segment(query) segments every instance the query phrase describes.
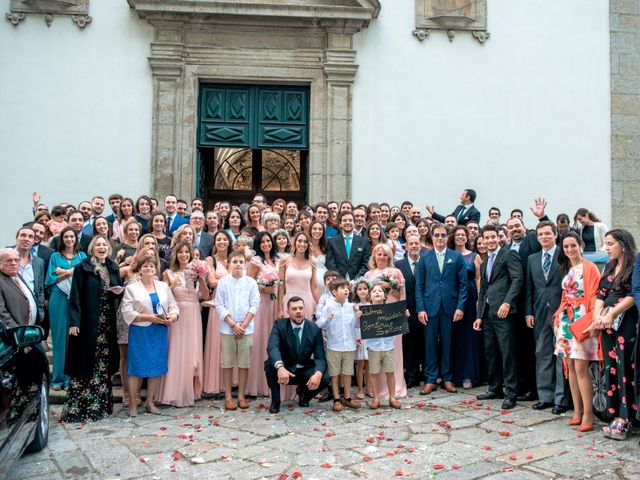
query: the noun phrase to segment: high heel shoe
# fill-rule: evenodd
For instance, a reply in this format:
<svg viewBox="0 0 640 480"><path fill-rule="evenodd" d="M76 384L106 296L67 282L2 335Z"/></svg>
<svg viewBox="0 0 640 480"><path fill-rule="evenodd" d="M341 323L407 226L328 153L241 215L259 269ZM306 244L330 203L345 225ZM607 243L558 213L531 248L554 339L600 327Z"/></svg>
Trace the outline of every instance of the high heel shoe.
<svg viewBox="0 0 640 480"><path fill-rule="evenodd" d="M593 430L593 424L583 424L585 425L580 425L577 429L577 431L582 432L588 432Z"/></svg>
<svg viewBox="0 0 640 480"><path fill-rule="evenodd" d="M576 426L581 425L582 422L581 419L571 419L568 423L569 426Z"/></svg>

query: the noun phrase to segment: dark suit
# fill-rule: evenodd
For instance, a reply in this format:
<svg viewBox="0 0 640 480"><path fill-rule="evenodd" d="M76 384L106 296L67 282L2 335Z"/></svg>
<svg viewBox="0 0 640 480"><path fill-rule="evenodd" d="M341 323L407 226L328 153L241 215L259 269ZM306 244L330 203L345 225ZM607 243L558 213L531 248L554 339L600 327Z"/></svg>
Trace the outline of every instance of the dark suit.
<svg viewBox="0 0 640 480"><path fill-rule="evenodd" d="M43 260L44 268L44 276L46 277L47 270L49 263L50 258L54 250L44 245L41 244L36 247L36 255Z"/></svg>
<svg viewBox="0 0 640 480"><path fill-rule="evenodd" d="M368 270L368 264L371 253L369 241L363 237L352 235L351 248L349 257L347 258L344 236L340 234L328 239L326 251L326 265L328 270L337 270L344 278L354 279L363 276Z"/></svg>
<svg viewBox="0 0 640 480"><path fill-rule="evenodd" d="M457 221L459 225L466 225L469 221L474 221L479 224L480 222L481 214L474 205L466 209L461 218L458 219L461 211L464 207L461 203L454 210L451 215L456 217ZM445 221L445 217L441 215L434 212L432 215L432 218L442 223Z"/></svg>
<svg viewBox="0 0 640 480"><path fill-rule="evenodd" d="M403 357L405 373L405 379L407 384L418 384L422 378L424 355L424 326L418 321L417 316L415 292L415 277L411 265L410 260L407 255L403 260L399 261L395 266L401 271L405 280L406 300L407 308L410 313L408 320L409 328L409 332L403 336ZM418 267L416 264L416 272Z"/></svg>
<svg viewBox="0 0 640 480"><path fill-rule="evenodd" d="M477 307L478 315L483 321L482 327L484 332L485 352L488 366L489 390L498 393L502 391L503 382L506 387L506 394L508 398L515 398L517 391L517 373L515 361L516 349L515 326L518 298L524 278L522 266L516 252L504 247L499 249L496 255L491 272L491 277L487 279L487 267L489 256L481 265L481 285ZM509 315L505 318L498 318L497 314L500 307L504 303L511 305Z"/></svg>
<svg viewBox="0 0 640 480"><path fill-rule="evenodd" d="M296 350L294 332L289 318L275 320L268 342L267 349L268 357L264 365L267 382L270 388L272 402L280 402L280 386L277 375L276 363L282 362L285 369L296 375L289 379L289 384L301 386L301 399L309 400L319 391L326 388L329 384L322 332L315 324L305 319L302 334L299 354ZM305 386L310 377L318 371L322 373L322 379L317 390L310 390Z"/></svg>
<svg viewBox="0 0 640 480"><path fill-rule="evenodd" d="M417 312L426 312L428 321L424 329L425 346L424 369L426 384L436 384L439 377L444 381L451 381L452 377L450 368L451 352L451 337L453 318L456 309L464 311L467 294L467 277L465 261L459 252L446 248L441 272L439 267L435 247L422 256L416 270L416 280L415 295Z"/></svg>
<svg viewBox="0 0 640 480"><path fill-rule="evenodd" d="M202 231L200 235L200 241L198 247L197 247L200 252L200 258L204 260L207 256L211 256L211 252L213 239L213 235L207 232Z"/></svg>
<svg viewBox="0 0 640 480"><path fill-rule="evenodd" d="M551 261L550 269L546 280L542 266L543 251L540 251L528 257L528 266L526 272L524 312L524 316L533 316L535 320L533 331L535 342L535 369L537 389L539 401L564 406L568 406L568 399L566 394L562 362L554 354L555 341L554 322L554 314L560 304L562 293L561 283L562 279L558 262L559 247L556 248Z"/></svg>
<svg viewBox="0 0 640 480"><path fill-rule="evenodd" d="M176 213L169 229L169 219L167 215L167 224L165 228L165 234L171 238L176 229L185 224L188 224L188 220L180 215Z"/></svg>

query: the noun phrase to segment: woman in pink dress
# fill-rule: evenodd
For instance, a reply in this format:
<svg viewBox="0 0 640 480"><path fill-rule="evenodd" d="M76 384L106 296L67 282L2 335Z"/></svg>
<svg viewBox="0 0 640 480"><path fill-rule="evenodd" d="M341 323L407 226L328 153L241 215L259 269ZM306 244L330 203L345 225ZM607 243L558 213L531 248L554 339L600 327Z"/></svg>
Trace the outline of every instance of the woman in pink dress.
<svg viewBox="0 0 640 480"><path fill-rule="evenodd" d="M253 347L251 353L251 359L246 390L247 394L255 396L261 395L266 396L270 394L264 371L264 362L267 358L267 345L270 334L277 315L278 305L276 296L277 286L268 286L259 285L260 295L260 307L254 319ZM276 252L275 243L268 232L259 232L256 236L253 248L256 253L247 267L247 275L259 281L267 275L278 276L278 261Z"/></svg>
<svg viewBox="0 0 640 480"><path fill-rule="evenodd" d="M397 289L392 289L389 283L381 280L382 276L394 272L402 278L402 273L394 267L392 250L387 244L379 243L372 249L372 253L369 262L369 271L365 274L365 278L369 280L374 284L380 284L388 291L387 304L401 301L406 299L406 294L404 284ZM406 383L404 379L403 354L402 347L402 335L398 335L394 337L394 363L395 367L394 371L396 383L396 397L405 397L407 393ZM379 397L388 397L388 390L386 384L386 376L382 371L378 377L376 383L379 387Z"/></svg>
<svg viewBox="0 0 640 480"><path fill-rule="evenodd" d="M299 232L293 237L291 251L291 255L281 260L279 270L279 276L282 282L278 290L279 317L284 317L287 301L292 297L297 296L303 298L305 305L305 318L312 320L319 297L318 285L316 279L316 268L315 264L310 257L310 240L308 235L303 232Z"/></svg>
<svg viewBox="0 0 640 480"><path fill-rule="evenodd" d="M179 320L169 326L168 371L161 381L158 398L160 403L181 407L191 406L202 396L203 361L202 348L202 328L200 312L200 296L205 300L209 300L209 292L205 278L200 277L195 281L184 273L186 268L193 259L193 250L187 241L177 243L175 248L169 269L165 270L162 278L170 287L180 310Z"/></svg>
<svg viewBox="0 0 640 480"><path fill-rule="evenodd" d="M203 388L205 393L212 394L218 394L223 391L222 384L221 353L220 320L214 307L209 308L209 315L207 324L204 357L204 377ZM207 257L206 260L212 272L209 276L208 283L210 288L215 288L220 279L229 274L227 267L228 257L232 250L232 241L229 233L224 230L218 230L214 236L212 249L213 257Z"/></svg>

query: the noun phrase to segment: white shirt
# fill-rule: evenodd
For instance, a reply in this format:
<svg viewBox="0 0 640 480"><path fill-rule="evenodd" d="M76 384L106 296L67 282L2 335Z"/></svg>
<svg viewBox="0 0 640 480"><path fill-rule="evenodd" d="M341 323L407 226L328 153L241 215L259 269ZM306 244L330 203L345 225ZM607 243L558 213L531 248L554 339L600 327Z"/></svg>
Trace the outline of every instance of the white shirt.
<svg viewBox="0 0 640 480"><path fill-rule="evenodd" d="M335 299L330 299L322 310L316 322L317 326L327 332L327 348L331 350L344 352L356 350L356 331L355 327L356 321L356 315L353 304L349 302L340 305ZM328 320L327 316L333 314L332 320Z"/></svg>
<svg viewBox="0 0 640 480"><path fill-rule="evenodd" d="M369 339L364 340L366 348L375 351L380 352L393 350L394 346L394 336L387 336L389 337L384 337Z"/></svg>
<svg viewBox="0 0 640 480"><path fill-rule="evenodd" d="M541 257L541 264L543 267L544 270L544 262L545 254L548 253L550 254L552 260L556 250L557 246L555 243L548 251L544 251L544 249L543 249Z"/></svg>
<svg viewBox="0 0 640 480"><path fill-rule="evenodd" d="M320 296L315 313L315 316L316 320L322 317L322 311L328 302L332 301L334 297L333 296L330 292L325 292Z"/></svg>
<svg viewBox="0 0 640 480"><path fill-rule="evenodd" d="M231 275L227 275L220 280L217 286L215 299L216 309L220 319L220 333L227 335L233 335L233 331L224 319L229 315L235 324L239 324L243 322L248 313L256 314L260 305L260 295L257 283L254 279L243 274L243 276L237 279ZM245 330L245 334L253 334L253 318Z"/></svg>

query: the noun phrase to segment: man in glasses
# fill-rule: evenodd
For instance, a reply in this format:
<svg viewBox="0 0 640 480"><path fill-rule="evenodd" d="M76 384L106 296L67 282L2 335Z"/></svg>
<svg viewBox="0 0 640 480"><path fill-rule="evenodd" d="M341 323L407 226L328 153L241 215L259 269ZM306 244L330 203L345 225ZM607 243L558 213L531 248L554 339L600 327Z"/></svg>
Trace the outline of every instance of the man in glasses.
<svg viewBox="0 0 640 480"><path fill-rule="evenodd" d="M464 260L461 254L446 247L448 235L447 227L437 223L432 229L432 239L434 248L423 255L416 268L415 282L416 309L419 322L424 325L425 352L424 367L425 384L420 392L421 396L429 394L437 389L437 379L441 377L443 389L452 394L457 391L452 381L452 375L450 367L452 323L462 319L467 298L467 274Z"/></svg>

